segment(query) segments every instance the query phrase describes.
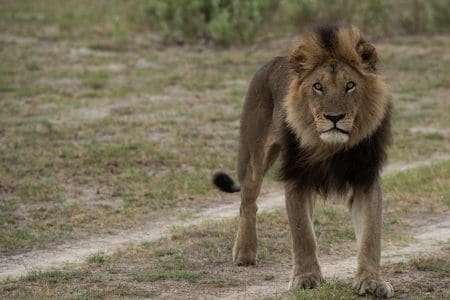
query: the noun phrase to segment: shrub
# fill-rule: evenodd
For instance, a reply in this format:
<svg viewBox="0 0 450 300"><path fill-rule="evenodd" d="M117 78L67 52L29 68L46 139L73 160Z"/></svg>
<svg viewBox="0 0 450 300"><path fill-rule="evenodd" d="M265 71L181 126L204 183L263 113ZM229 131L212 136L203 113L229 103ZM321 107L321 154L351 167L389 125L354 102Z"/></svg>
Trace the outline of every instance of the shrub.
<svg viewBox="0 0 450 300"><path fill-rule="evenodd" d="M228 45L232 43L243 43L251 41L264 21L268 18L275 12L278 5L278 0L248 0L244 1L236 0L197 0L185 1L169 0L165 1L149 0L145 2L144 11L152 27L163 34L167 39L175 42L188 43L201 41L224 45Z"/></svg>
<svg viewBox="0 0 450 300"><path fill-rule="evenodd" d="M321 23L349 23L356 24L366 32L376 35L387 34L413 34L429 32L436 32L448 30L450 23L450 14L448 8L448 0L398 0L394 1L380 0L298 0L296 1L284 0L281 6L281 12L278 14L280 18L288 19L300 28L305 25Z"/></svg>

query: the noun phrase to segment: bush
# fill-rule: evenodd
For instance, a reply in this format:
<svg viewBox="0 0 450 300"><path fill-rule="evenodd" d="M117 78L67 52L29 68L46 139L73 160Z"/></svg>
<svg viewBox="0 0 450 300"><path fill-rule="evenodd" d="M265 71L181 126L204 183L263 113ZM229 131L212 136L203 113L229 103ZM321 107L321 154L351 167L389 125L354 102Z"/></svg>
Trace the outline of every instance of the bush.
<svg viewBox="0 0 450 300"><path fill-rule="evenodd" d="M358 26L365 32L376 36L402 34L411 34L448 31L450 24L450 14L448 8L448 0L398 0L394 1L382 0L247 0L192 0L188 1L178 0L142 0L140 9L133 12L141 15L144 19L145 25L149 23L153 30L162 33L167 40L178 43L196 43L200 42L226 45L250 42L262 28L266 29L270 28L271 32L281 34L295 30L300 31L315 24L331 23L340 24L354 24Z"/></svg>
<svg viewBox="0 0 450 300"><path fill-rule="evenodd" d="M448 0L398 0L394 1L380 0L296 0L298 1L284 0L281 6L280 18L288 19L298 27L302 27L309 24L326 23L351 23L357 25L365 31L375 35L387 34L413 34L429 32L436 32L448 30L450 23L450 14L448 8Z"/></svg>
<svg viewBox="0 0 450 300"><path fill-rule="evenodd" d="M244 1L236 0L189 0L191 1L173 0L162 1L154 0L149 0L145 2L145 13L152 27L163 34L167 39L175 42L188 43L201 41L224 45L228 45L232 43L244 43L252 40L263 22L275 12L278 5L278 0L248 0Z"/></svg>
<svg viewBox="0 0 450 300"><path fill-rule="evenodd" d="M450 12L448 8L449 0L399 0L395 5L391 3L387 6L391 13L390 14L391 23L402 29L403 33L408 33L412 34L416 33L431 32L448 31L450 23Z"/></svg>

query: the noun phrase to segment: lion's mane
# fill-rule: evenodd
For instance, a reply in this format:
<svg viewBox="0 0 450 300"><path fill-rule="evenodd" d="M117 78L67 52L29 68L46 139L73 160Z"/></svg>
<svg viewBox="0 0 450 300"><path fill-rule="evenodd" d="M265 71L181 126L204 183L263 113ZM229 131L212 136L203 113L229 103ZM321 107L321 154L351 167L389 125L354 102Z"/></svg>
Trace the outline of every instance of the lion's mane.
<svg viewBox="0 0 450 300"><path fill-rule="evenodd" d="M392 105L387 96L387 86L382 77L377 72L376 63L378 59L374 47L363 39L359 30L354 27L345 27L335 28L328 27L318 29L315 33L307 37L292 50L289 60L296 72L296 76L291 82L284 103L284 126L282 126L282 144L284 148L280 173L281 180L295 182L302 186L309 186L325 194L331 191L344 192L349 187L361 187L370 186L377 177L387 157L386 152L391 142L390 124ZM314 69L330 59L334 59L344 62L358 72L364 82L364 104L359 109L354 122L354 127L349 143L342 145L328 145L320 141L315 130L314 121L306 103L300 104L306 101L299 93L299 88L302 82ZM297 109L302 106L302 110Z"/></svg>

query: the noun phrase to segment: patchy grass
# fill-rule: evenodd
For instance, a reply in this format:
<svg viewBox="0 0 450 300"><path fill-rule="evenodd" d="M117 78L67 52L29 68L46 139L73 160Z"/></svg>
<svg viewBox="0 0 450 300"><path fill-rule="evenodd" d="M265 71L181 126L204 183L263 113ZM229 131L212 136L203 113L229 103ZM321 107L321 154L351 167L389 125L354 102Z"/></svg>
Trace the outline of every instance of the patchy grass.
<svg viewBox="0 0 450 300"><path fill-rule="evenodd" d="M415 37L404 37L388 44L382 44L378 48L381 58L382 66L390 84L395 106L393 123L394 145L390 153L390 161L413 161L426 158L434 154L450 152L448 137L424 134L414 129L421 128L433 128L438 131L450 129L450 121L446 113L450 108L450 104L444 100L449 98L450 71L441 64L439 58L444 55L445 50L439 46L435 47L430 45L429 41ZM447 37L435 39L437 45L445 44Z"/></svg>
<svg viewBox="0 0 450 300"><path fill-rule="evenodd" d="M394 299L422 299L447 299L450 294L448 288L449 258L448 254L443 253L441 256L424 258L425 257L414 258L405 263L399 263L387 265L381 268L385 278L388 278L395 288L395 295ZM353 292L350 281L338 280L333 280L323 283L319 288L311 290L298 290L280 295L281 299L310 300L323 299L323 300L334 299L365 299L368 297L360 297ZM280 297L268 296L263 299L280 299Z"/></svg>
<svg viewBox="0 0 450 300"><path fill-rule="evenodd" d="M111 74L106 71L97 71L99 72L94 72L85 74L84 77L85 83L88 88L94 89L96 90L105 88L107 83L110 76L110 75Z"/></svg>
<svg viewBox="0 0 450 300"><path fill-rule="evenodd" d="M410 265L411 263L416 269L420 271L424 271L433 272L441 277L446 277L450 276L450 261L437 257L426 258L422 257L418 257L410 261Z"/></svg>
<svg viewBox="0 0 450 300"><path fill-rule="evenodd" d="M139 273L135 275L135 280L139 282L154 282L162 280L179 281L186 281L190 283L197 283L202 276L202 273L198 272L190 271L178 271L156 270L152 270L148 271L144 271Z"/></svg>
<svg viewBox="0 0 450 300"><path fill-rule="evenodd" d="M344 205L339 206L335 205L331 206L324 206L319 203L316 207L314 218L315 231L317 240L319 245L319 251L325 254L337 254L344 256L351 254L355 247L354 243L356 239L349 212L345 209ZM346 245L345 247L341 247L338 245Z"/></svg>
<svg viewBox="0 0 450 300"><path fill-rule="evenodd" d="M136 6L127 4L116 0L111 1L99 0L94 6L90 1L83 0L77 3L73 2L61 3L49 1L42 1L24 0L26 1L2 3L0 15L0 26L3 28L8 27L8 33L17 35L30 36L37 38L44 41L51 42L68 39L97 38L96 44L100 44L104 49L108 43L102 42L101 38L106 36L118 40L128 33L138 25L128 15L132 10L136 10Z"/></svg>
<svg viewBox="0 0 450 300"><path fill-rule="evenodd" d="M53 3L28 1L7 1L0 5L0 53L3 61L0 70L0 224L0 253L7 255L30 250L50 247L70 240L132 227L143 223L165 211L213 202L218 195L209 184L212 172L217 169L233 170L242 100L252 75L258 67L274 56L286 54L291 43L287 40L273 40L269 44L222 50L193 47L166 47L144 32L136 31L138 25L126 15L137 8L119 1L99 1L95 7L85 1L75 4L68 2ZM384 70L389 78L396 107L394 122L394 146L391 152L391 161L414 161L450 151L448 136L411 131L411 127L449 128L448 77L448 51L450 40L447 36L399 38L378 46ZM336 238L352 239L350 230L346 226ZM326 241L335 236L332 231L316 233ZM274 176L269 176L266 187L271 185ZM269 255L262 250L261 257Z"/></svg>
<svg viewBox="0 0 450 300"><path fill-rule="evenodd" d="M73 294L76 286L97 285L96 278L101 274L102 281L116 282L120 279L124 289L129 290L136 284L152 282L149 292L159 294L162 288L173 289L179 284L187 285L207 294L211 291L215 293L224 293L231 287L235 287L260 281L269 281L280 280L273 274L267 273L267 268L280 264L289 272L290 252L290 240L287 221L283 211L277 211L270 213L262 213L259 217L259 239L258 258L265 267L260 270L254 268L250 269L253 275L249 275L246 268L234 268L231 261L231 250L233 245L237 222L237 218L186 227L173 227L170 237L156 242L133 245L123 249L110 256L106 256L100 253L91 255L87 260L87 264L80 267L73 266L75 272L86 272L82 279L65 277L66 271L51 271L59 278L53 282L47 282L45 291L43 285L28 285L25 277L17 281L7 281L3 293L7 295L16 295L19 289L38 296L48 293L52 290L56 293L58 289L65 289L68 294ZM335 232L346 231L346 225L342 226L321 221L327 213L325 209L318 212L319 217L315 227L320 228L320 232ZM343 249L334 244L335 249ZM328 252L330 243L324 251ZM344 244L344 240L340 240L340 244ZM335 215L335 221L339 216ZM61 276L66 279L61 280Z"/></svg>
<svg viewBox="0 0 450 300"><path fill-rule="evenodd" d="M155 242L130 245L109 256L99 252L91 255L85 264L45 272L35 271L26 276L16 280L6 280L0 297L10 297L19 295L33 295L37 297L53 295L58 295L62 291L71 295L86 289L107 297L118 291L126 295L134 295L133 288L138 295L146 294L159 295L182 285L194 295L225 295L234 289L238 290L246 285L267 284L274 282L287 283L291 260L291 244L287 220L284 210L272 211L258 214L258 266L246 268L232 266L231 255L237 224L237 218L206 222L186 227L177 226L172 228L170 236ZM429 258L416 258L405 264L395 264L384 267L383 272L387 278L392 279L394 286L399 286L399 295L419 295L425 299L445 295L445 289L441 283L449 275L448 254ZM315 228L319 244L319 256L342 258L356 254L356 249L350 215L343 205L337 206L331 203L316 202ZM442 206L440 195L443 191L439 184L431 184L446 178L450 167L447 160L428 167L418 168L386 176L387 193L386 197L390 202L393 195L407 201L410 195L419 192L420 188L412 192L410 185L403 182L405 174L428 174L420 179L424 185L433 187L427 193L429 201ZM404 213L401 203L389 203L389 210L386 214L384 228L384 244L402 244L409 238L405 232L410 232L418 212L425 213L419 210L409 213ZM283 296L294 299L356 299L347 281L330 281L317 290L289 293ZM426 279L419 285L415 284L419 275ZM407 177L414 181L415 177L411 175ZM433 171L429 175L428 168ZM32 284L39 282L46 284Z"/></svg>
<svg viewBox="0 0 450 300"><path fill-rule="evenodd" d="M40 270L33 270L22 279L27 282L40 282L52 284L62 283L64 281L75 279L79 279L88 274L87 272L81 271L72 271L66 272L58 270L46 271L45 272Z"/></svg>
<svg viewBox="0 0 450 300"><path fill-rule="evenodd" d="M388 202L396 202L399 209L403 212L430 212L430 213L448 210L450 206L450 160L446 160L431 165L416 168L402 172L385 176L383 180L383 189L388 195Z"/></svg>
<svg viewBox="0 0 450 300"><path fill-rule="evenodd" d="M359 298L353 291L350 284L343 281L339 281L335 280L324 284L317 289L311 290L299 290L291 293L290 298L297 300L313 300L318 299L322 300L335 299L343 300L350 299L357 299Z"/></svg>
<svg viewBox="0 0 450 300"><path fill-rule="evenodd" d="M414 295L416 299L447 299L450 295L450 291L448 287L449 267L450 255L448 242L443 248L441 254L433 256L423 257L416 257L407 262L389 265L384 267L384 270L391 279L391 283L396 287L396 295L399 299Z"/></svg>
<svg viewBox="0 0 450 300"><path fill-rule="evenodd" d="M204 224L185 227L176 227L172 228L172 233L169 240L171 242L167 245L161 244L162 248L157 247L159 252L170 251L175 248L181 250L184 257L186 256L195 261L202 261L206 263L213 264L219 262L227 262L230 257L231 250L233 246L235 234L237 227L237 218L230 219L218 222L208 222ZM268 213L262 213L259 217L259 237L258 258L262 261L269 261L274 262L282 260L286 261L290 254L290 242L288 234L288 226L286 217L282 211ZM187 243L191 246L187 249L182 250L177 245ZM275 236L277 237L275 243L271 239Z"/></svg>

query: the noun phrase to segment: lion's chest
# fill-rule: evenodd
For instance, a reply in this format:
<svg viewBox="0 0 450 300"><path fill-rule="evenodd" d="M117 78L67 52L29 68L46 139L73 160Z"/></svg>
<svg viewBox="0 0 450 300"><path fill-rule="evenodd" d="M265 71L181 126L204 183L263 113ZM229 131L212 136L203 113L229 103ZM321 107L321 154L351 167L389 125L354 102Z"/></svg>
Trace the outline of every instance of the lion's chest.
<svg viewBox="0 0 450 300"><path fill-rule="evenodd" d="M314 154L301 146L294 134L288 132L284 139L283 148L283 162L280 171L280 176L283 181L291 181L302 187L311 187L324 194L334 191L339 193L343 193L350 187L367 187L371 185L377 177L381 168L386 155L383 148L378 139L372 137L363 141L357 145L349 149L341 151L325 159L317 161L311 161L310 157Z"/></svg>

